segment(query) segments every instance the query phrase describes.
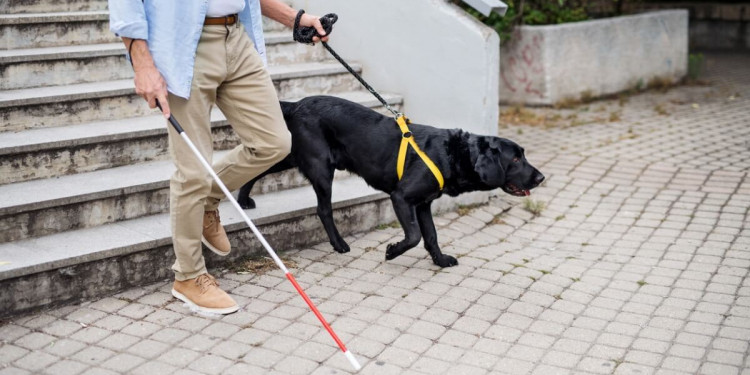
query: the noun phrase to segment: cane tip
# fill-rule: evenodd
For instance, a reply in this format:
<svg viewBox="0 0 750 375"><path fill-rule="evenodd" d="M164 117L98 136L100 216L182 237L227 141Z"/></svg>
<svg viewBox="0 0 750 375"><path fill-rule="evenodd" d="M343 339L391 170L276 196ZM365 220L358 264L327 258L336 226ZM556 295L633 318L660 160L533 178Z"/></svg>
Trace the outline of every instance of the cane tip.
<svg viewBox="0 0 750 375"><path fill-rule="evenodd" d="M351 352L347 350L344 353L346 357L355 369L357 371L361 370L361 366L357 360Z"/></svg>

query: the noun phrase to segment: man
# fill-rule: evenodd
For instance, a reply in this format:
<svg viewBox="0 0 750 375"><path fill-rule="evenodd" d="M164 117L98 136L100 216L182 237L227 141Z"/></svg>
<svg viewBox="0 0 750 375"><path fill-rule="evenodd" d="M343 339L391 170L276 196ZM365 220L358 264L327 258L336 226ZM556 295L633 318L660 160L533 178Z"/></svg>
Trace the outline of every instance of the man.
<svg viewBox="0 0 750 375"><path fill-rule="evenodd" d="M277 0L189 0L175 1L109 0L110 29L122 39L127 49L134 69L136 93L144 98L153 109L157 101L162 107L165 118L174 115L205 158L210 161L213 151L210 123L210 109L215 103L226 116L242 143L214 164L214 170L231 191L285 157L290 152L291 137L284 122L276 92L266 67L261 14L292 28L297 11ZM201 243L217 254L225 257L230 251L230 244L220 221L217 208L223 194L176 132L168 125L170 153L177 168L170 182L170 218L176 260L173 267L175 278L172 294L200 311L227 314L240 309L235 301L219 287L215 279L207 273ZM320 35L325 35L318 17L303 14L299 26L314 26Z"/></svg>

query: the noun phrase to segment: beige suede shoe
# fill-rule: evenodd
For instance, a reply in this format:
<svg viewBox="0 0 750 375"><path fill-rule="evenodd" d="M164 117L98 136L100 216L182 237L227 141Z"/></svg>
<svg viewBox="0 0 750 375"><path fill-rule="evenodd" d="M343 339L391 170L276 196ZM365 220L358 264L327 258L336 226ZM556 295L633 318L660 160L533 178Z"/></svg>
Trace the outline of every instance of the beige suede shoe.
<svg viewBox="0 0 750 375"><path fill-rule="evenodd" d="M235 301L225 292L219 288L219 284L214 277L206 273L200 275L196 278L183 281L175 281L172 290L172 295L186 303L190 306L202 312L224 314L229 314L237 311L239 307Z"/></svg>
<svg viewBox="0 0 750 375"><path fill-rule="evenodd" d="M227 256L231 250L231 246L225 231L220 221L218 210L204 212L202 238L202 243L212 251L221 256Z"/></svg>

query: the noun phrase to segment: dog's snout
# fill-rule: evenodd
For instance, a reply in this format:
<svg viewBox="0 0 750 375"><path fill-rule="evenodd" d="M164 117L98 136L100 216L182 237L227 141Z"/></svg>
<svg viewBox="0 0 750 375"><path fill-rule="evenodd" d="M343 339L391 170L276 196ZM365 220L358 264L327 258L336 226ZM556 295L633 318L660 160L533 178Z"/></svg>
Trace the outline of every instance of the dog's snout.
<svg viewBox="0 0 750 375"><path fill-rule="evenodd" d="M537 186L538 185L542 183L545 180L545 176L540 173L537 173L535 178L535 182Z"/></svg>

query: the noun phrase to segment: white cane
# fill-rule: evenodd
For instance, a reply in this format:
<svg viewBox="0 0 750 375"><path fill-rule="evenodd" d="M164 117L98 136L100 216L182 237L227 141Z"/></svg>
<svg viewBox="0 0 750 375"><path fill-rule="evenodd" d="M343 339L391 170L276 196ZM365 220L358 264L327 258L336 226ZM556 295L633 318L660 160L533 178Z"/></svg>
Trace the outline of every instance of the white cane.
<svg viewBox="0 0 750 375"><path fill-rule="evenodd" d="M285 275L310 308L315 315L334 340L356 371L361 370L361 366L355 357L338 337L314 304L306 294L269 244L240 206L231 193L216 174L211 166L205 159L189 138L174 116L170 115L168 120L173 127L184 140L204 167L209 173L228 199L239 213L279 268L285 273ZM163 109L157 99L156 104L161 111Z"/></svg>

